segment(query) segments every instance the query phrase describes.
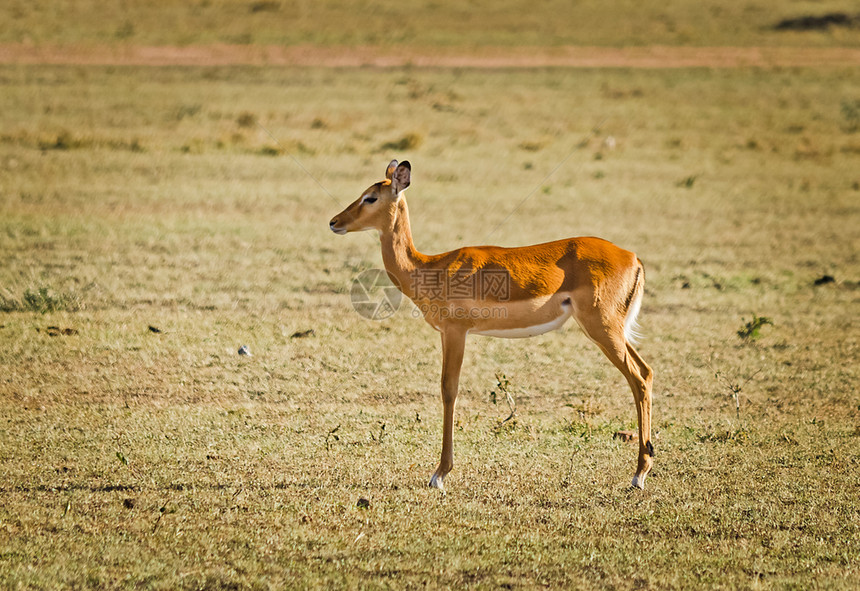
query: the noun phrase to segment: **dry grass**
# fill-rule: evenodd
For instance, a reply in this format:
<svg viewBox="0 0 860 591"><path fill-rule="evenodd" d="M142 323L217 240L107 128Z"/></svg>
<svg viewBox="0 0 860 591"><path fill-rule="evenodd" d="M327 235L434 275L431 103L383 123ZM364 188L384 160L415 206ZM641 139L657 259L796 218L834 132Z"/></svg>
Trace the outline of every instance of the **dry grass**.
<svg viewBox="0 0 860 591"><path fill-rule="evenodd" d="M364 3L343 0L326 2L217 0L194 1L168 0L104 4L95 0L54 0L39 2L9 1L0 6L0 43L52 44L187 45L217 43L294 45L298 44L448 47L597 45L602 46L659 45L738 46L860 46L860 29L856 25L857 5L852 0L782 1L765 3L747 0L728 3L679 0L660 2L546 0L542 2L474 0L468 3L439 1L409 2L386 0ZM781 21L835 13L845 14L845 23L797 30L777 29Z"/></svg>
<svg viewBox="0 0 860 591"><path fill-rule="evenodd" d="M261 589L266 588L854 588L858 585L860 410L858 369L860 141L845 108L860 94L853 71L479 71L8 67L0 69L0 303L0 587L13 588ZM473 338L467 351L455 436L456 465L445 496L424 487L438 457L438 336L404 308L386 322L366 322L350 309L347 292L357 272L381 264L372 235L333 236L327 220L381 174L390 157L412 160L415 175L409 197L417 246L431 253L467 243L523 244L573 235L598 234L637 251L647 267L643 354L656 370L657 465L645 492L627 491L636 450L611 435L636 423L629 392L620 377L575 327L523 342ZM489 399L502 370L518 403L518 420L498 428L509 409ZM753 343L736 333L754 313L774 320ZM741 385L739 420L729 385ZM246 343L254 356L236 355Z"/></svg>

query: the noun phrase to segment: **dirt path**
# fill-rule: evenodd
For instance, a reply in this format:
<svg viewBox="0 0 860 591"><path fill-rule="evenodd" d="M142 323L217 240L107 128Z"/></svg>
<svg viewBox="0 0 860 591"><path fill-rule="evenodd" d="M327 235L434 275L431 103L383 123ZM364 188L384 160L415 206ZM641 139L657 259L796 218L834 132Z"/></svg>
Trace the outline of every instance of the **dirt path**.
<svg viewBox="0 0 860 591"><path fill-rule="evenodd" d="M404 66L429 67L504 68L553 67L604 68L673 68L696 67L719 68L754 67L835 67L860 66L860 48L730 47L665 47L661 46L616 48L566 46L562 47L395 48L367 46L351 47L213 45L197 46L131 46L109 45L69 46L31 46L23 44L0 44L0 64L128 65L143 66L192 65L198 66L239 65L311 66L334 67L395 67Z"/></svg>

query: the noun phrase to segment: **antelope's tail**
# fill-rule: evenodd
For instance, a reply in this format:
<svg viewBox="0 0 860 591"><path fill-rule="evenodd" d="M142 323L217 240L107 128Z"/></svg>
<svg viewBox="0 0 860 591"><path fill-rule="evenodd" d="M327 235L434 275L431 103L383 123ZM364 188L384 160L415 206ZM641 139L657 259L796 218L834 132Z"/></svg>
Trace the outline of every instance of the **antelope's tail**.
<svg viewBox="0 0 860 591"><path fill-rule="evenodd" d="M625 308L624 335L627 340L635 345L641 338L637 321L637 317L641 309L641 305L644 294L644 267L641 261L637 257L637 265L633 285L627 297Z"/></svg>

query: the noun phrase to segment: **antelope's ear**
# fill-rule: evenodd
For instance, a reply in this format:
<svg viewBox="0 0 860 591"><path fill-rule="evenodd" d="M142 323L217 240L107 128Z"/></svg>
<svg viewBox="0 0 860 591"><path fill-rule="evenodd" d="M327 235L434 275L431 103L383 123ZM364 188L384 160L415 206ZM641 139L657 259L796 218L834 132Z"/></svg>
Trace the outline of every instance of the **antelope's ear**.
<svg viewBox="0 0 860 591"><path fill-rule="evenodd" d="M392 160L389 164L386 170L385 175L385 179L392 180L396 169L398 165L398 160Z"/></svg>
<svg viewBox="0 0 860 591"><path fill-rule="evenodd" d="M411 165L407 160L397 165L393 173L392 182L394 188L397 193L399 193L409 187L411 182ZM395 160L392 164L396 164Z"/></svg>

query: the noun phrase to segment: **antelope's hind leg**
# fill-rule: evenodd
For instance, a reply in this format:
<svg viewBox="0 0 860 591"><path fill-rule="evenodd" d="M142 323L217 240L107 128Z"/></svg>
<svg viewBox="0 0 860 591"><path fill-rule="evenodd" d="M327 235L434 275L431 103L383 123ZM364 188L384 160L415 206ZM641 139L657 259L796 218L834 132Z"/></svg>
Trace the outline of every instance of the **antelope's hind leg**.
<svg viewBox="0 0 860 591"><path fill-rule="evenodd" d="M652 468L654 451L651 439L651 397L653 378L653 372L628 340L626 344L628 365L633 365L637 371L631 371L632 377L625 374L632 390L637 409L637 415L639 427L639 451L637 471L631 484L635 488L644 489L645 479Z"/></svg>
<svg viewBox="0 0 860 591"><path fill-rule="evenodd" d="M631 484L634 488L644 489L645 480L653 464L653 446L651 440L651 399L653 372L624 335L623 324L614 329L607 329L605 323L577 317L579 324L587 334L626 378L633 394L637 413L639 445L637 470Z"/></svg>

